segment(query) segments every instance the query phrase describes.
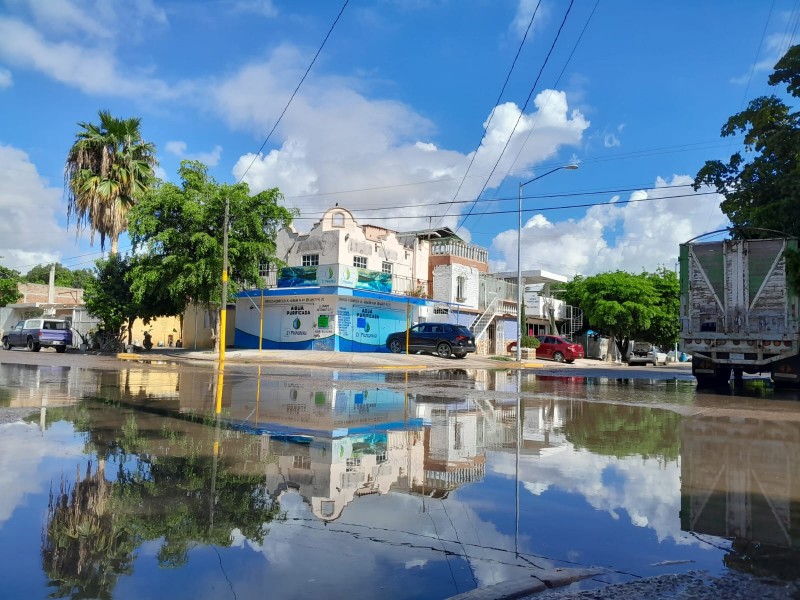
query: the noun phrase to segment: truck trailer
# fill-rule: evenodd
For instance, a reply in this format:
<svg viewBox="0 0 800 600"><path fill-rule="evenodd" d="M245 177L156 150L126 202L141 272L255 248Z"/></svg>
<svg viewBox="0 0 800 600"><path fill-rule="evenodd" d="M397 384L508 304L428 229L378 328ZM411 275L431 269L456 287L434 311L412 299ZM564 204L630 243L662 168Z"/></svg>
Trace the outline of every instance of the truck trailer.
<svg viewBox="0 0 800 600"><path fill-rule="evenodd" d="M776 384L800 384L800 362L798 340L798 296L787 278L785 250L798 248L798 239L750 239L680 244L680 294L681 340L683 351L692 356L692 370L700 387L727 384L731 377L741 378L743 374L769 374Z"/></svg>

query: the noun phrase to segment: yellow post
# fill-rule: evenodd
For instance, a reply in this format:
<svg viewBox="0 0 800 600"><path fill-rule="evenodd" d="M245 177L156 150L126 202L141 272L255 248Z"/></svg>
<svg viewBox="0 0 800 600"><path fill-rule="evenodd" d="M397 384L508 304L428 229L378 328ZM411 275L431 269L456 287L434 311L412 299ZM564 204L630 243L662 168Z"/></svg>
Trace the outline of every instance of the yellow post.
<svg viewBox="0 0 800 600"><path fill-rule="evenodd" d="M264 290L262 286L261 293L260 316L260 323L259 346L259 352L263 351L262 350L263 338L264 308Z"/></svg>
<svg viewBox="0 0 800 600"><path fill-rule="evenodd" d="M407 324L406 331L406 354L410 353L409 352L409 339L410 333L409 335L410 323L410 301L407 300L407 321L406 326Z"/></svg>
<svg viewBox="0 0 800 600"><path fill-rule="evenodd" d="M228 274L228 239L229 217L229 199L226 195L223 225L223 260L222 283L221 299L220 322L219 357L220 364L224 363L225 354L226 332Z"/></svg>

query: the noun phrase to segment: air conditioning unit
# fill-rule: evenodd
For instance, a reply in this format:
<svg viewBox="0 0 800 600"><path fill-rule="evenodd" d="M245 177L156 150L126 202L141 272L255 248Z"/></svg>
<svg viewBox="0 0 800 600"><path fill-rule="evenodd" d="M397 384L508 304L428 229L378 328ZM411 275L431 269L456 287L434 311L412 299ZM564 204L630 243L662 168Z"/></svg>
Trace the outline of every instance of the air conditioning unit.
<svg viewBox="0 0 800 600"><path fill-rule="evenodd" d="M421 318L425 318L427 319L430 315L430 307L426 305L424 306L420 306L418 309L418 317Z"/></svg>

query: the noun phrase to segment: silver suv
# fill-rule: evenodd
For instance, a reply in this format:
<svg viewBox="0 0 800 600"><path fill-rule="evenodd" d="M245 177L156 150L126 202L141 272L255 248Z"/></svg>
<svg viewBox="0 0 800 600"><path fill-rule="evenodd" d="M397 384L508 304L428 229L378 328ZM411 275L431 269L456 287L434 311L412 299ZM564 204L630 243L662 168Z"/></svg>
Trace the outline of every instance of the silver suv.
<svg viewBox="0 0 800 600"><path fill-rule="evenodd" d="M654 366L667 363L667 354L663 352L657 347L650 343L644 342L635 342L627 360L629 365L644 364L652 363Z"/></svg>

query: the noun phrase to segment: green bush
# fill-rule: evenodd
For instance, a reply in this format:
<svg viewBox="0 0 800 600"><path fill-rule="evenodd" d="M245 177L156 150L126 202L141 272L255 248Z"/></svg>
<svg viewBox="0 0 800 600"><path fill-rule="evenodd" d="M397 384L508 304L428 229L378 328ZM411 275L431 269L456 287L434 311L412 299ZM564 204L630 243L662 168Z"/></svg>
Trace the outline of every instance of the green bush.
<svg viewBox="0 0 800 600"><path fill-rule="evenodd" d="M522 336L522 348L538 348L540 345L540 341L537 337L531 336Z"/></svg>

